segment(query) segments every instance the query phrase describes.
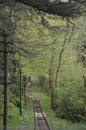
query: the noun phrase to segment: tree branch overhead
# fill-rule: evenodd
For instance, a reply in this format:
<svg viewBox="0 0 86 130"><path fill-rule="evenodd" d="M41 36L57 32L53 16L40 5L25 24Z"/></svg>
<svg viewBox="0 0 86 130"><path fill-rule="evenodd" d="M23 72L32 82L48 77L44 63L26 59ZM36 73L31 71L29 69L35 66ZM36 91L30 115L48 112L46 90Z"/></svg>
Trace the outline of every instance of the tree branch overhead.
<svg viewBox="0 0 86 130"><path fill-rule="evenodd" d="M57 15L65 17L76 17L78 13L79 16L81 13L86 12L85 5L86 7L86 1L84 0L15 0L17 1L32 7L35 9L39 9L37 10L42 11L46 13Z"/></svg>

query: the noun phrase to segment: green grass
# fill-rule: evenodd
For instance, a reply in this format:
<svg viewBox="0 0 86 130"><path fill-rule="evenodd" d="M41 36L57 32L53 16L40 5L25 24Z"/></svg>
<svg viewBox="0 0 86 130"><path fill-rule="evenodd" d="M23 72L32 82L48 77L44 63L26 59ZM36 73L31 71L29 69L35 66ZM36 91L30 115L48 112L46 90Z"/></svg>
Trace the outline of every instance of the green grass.
<svg viewBox="0 0 86 130"><path fill-rule="evenodd" d="M22 116L19 116L19 109L17 114L16 112L16 114L13 118L12 121L10 118L9 125L9 130L17 130L21 128L24 128L22 129L27 128L31 130L35 129L34 128L34 119L33 114L34 116L33 112L33 108L31 100L30 99L27 105L28 106L24 106L23 104L23 109Z"/></svg>
<svg viewBox="0 0 86 130"><path fill-rule="evenodd" d="M28 128L28 130L34 130L34 118L33 109L33 105L31 100L30 99L27 105L28 106L24 106L23 104L23 115L21 116L19 116L19 108L14 106L13 103L9 103L9 129L7 130L19 130L21 128ZM50 130L86 130L86 124L82 123L76 123L78 124L74 123L70 122L70 121L57 118L56 115L55 111L52 110L50 106L50 98L48 94L44 91L42 91L42 95L41 104L43 110L46 115L47 120L49 124L52 129ZM38 89L34 88L36 89L33 89L33 95L36 96L38 95ZM1 115L0 118L0 127L1 125L2 126L2 123L3 119ZM0 128L0 130L2 130L2 127Z"/></svg>
<svg viewBox="0 0 86 130"><path fill-rule="evenodd" d="M34 117L33 110L32 102L30 99L27 105L28 106L24 106L23 104L23 109L22 116L19 115L19 108L14 106L13 103L9 103L9 121L8 130L17 130L21 128L24 128L22 129L27 128L31 130L34 130L34 119L33 115ZM3 117L0 116L0 130L2 130L3 122Z"/></svg>
<svg viewBox="0 0 86 130"><path fill-rule="evenodd" d="M32 90L32 94L34 97L38 97L39 95L39 91L41 90L37 87L33 87Z"/></svg>
<svg viewBox="0 0 86 130"><path fill-rule="evenodd" d="M43 90L42 95L41 104L42 108L46 115L46 117L50 126L52 129L53 130L86 130L86 124L84 123L73 123L69 121L64 119L60 119L56 117L56 115L55 111L52 110L50 106L50 98L48 94L46 94Z"/></svg>

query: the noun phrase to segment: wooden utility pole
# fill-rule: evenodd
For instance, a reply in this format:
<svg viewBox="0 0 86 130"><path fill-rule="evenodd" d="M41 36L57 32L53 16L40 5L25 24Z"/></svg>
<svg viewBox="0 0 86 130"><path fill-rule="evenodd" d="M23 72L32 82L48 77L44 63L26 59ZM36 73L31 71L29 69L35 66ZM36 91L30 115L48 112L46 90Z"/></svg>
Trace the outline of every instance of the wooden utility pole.
<svg viewBox="0 0 86 130"><path fill-rule="evenodd" d="M10 51L8 49L8 34L2 34L3 37L3 41L0 42L3 43L4 49L5 50L0 50L0 53L3 53L4 55L4 66L3 64L4 70L4 78L2 82L0 84L4 84L4 105L3 118L3 130L8 130L8 118L9 120L8 115L8 101L9 97L8 92L8 84L11 84L9 83L8 82L8 53L10 52L11 53L14 51Z"/></svg>
<svg viewBox="0 0 86 130"><path fill-rule="evenodd" d="M7 61L8 53L8 46L7 37L9 36L5 35L4 36L4 113L3 126L3 130L8 130L8 65Z"/></svg>
<svg viewBox="0 0 86 130"><path fill-rule="evenodd" d="M20 117L22 114L22 73L20 68Z"/></svg>

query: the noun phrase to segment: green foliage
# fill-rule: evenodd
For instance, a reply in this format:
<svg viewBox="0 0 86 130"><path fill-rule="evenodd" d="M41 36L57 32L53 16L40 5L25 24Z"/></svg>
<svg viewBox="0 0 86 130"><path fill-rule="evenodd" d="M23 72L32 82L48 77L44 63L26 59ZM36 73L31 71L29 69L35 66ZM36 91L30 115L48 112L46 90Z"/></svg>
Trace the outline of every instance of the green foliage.
<svg viewBox="0 0 86 130"><path fill-rule="evenodd" d="M86 128L86 124L84 123L75 123L74 121L74 123L68 120L59 118L60 117L56 116L56 111L54 111L51 109L50 102L50 96L46 93L45 92L43 89L42 94L41 105L43 110L46 115L46 117L50 126L52 130L58 130L56 129L61 130L85 130ZM61 92L59 89L60 93L61 95ZM61 110L60 113L62 112Z"/></svg>
<svg viewBox="0 0 86 130"><path fill-rule="evenodd" d="M10 99L10 102L14 104L12 105L15 105L15 107L20 107L19 98L20 97L16 97L14 94Z"/></svg>
<svg viewBox="0 0 86 130"><path fill-rule="evenodd" d="M86 89L84 88L79 86L79 83L78 86L74 85L76 86L71 86L67 87L63 88L65 87L60 87L62 88L58 89L58 93L59 93L57 97L56 112L57 116L61 118L65 118L74 122L85 122L86 120L86 114L85 116L86 110L86 95L85 97Z"/></svg>
<svg viewBox="0 0 86 130"><path fill-rule="evenodd" d="M13 103L9 102L9 119L13 119L15 116L19 114L19 109L16 107L15 106ZM17 114L14 114L15 113Z"/></svg>
<svg viewBox="0 0 86 130"><path fill-rule="evenodd" d="M32 116L34 116L33 111L33 106L31 101L29 99L29 104L26 105L28 106L23 106L23 114L21 117L19 114L19 108L18 108L13 105L13 103L10 103L9 105L9 109L10 115L9 113L10 118L9 121L9 130L13 130L24 129L26 128L27 129L33 130L34 128L33 129L34 125L33 126L34 122L32 121L34 121L34 117Z"/></svg>
<svg viewBox="0 0 86 130"><path fill-rule="evenodd" d="M65 45L63 49L64 51L63 56L62 54L61 66L59 70L58 77L58 82L57 88L56 89L53 82L53 87L55 92L56 104L55 104L57 116L71 120L75 122L86 121L86 115L85 117L86 109L86 98L85 94L86 90L82 86L83 82L82 79L82 75L83 67L78 67L78 66L75 62L75 54L71 44L76 43L80 44L77 49L74 45L75 52L86 57L86 53L85 44L86 39L85 38L86 32L82 30L85 28L85 24L82 28L83 23L81 18L72 24L77 24L77 26L75 25L75 33L73 39L67 40L67 39L70 35L72 29L70 23L66 23L69 22L64 18L63 20L61 17L51 16L47 14L39 13L38 11L32 10L34 9L28 10L27 6L13 4L14 8L7 7L0 10L0 15L1 13L0 20L0 28L5 31L10 32L10 34L9 39L13 38L17 42L13 45L16 50L15 58L11 54L8 59L9 69L11 77L11 81L16 83L10 87L9 88L9 112L10 124L17 124L21 121L22 122L26 121L27 123L29 117L29 123L31 122L32 124L32 107L29 108L31 109L25 109L23 117L19 117L19 78L17 74L16 69L18 72L19 66L23 70L23 74L28 75L33 75L42 76L48 77L49 72L49 68L51 67L53 80L55 79L55 76L59 60L59 57L63 46L63 42ZM50 122L55 123L56 128L59 124L59 130L61 126L66 127L66 121L59 121L58 119L50 108L50 97L43 94L43 98L42 103L45 105L44 108L49 118ZM0 114L0 118L2 118L3 114L3 89L1 90L0 88L0 109L1 107ZM75 3L76 6L72 8L76 11L77 3L78 2L73 2L72 4L70 1L68 6ZM67 16L72 15L67 10L66 5L65 7L67 12L65 12L63 16L67 14L69 15ZM53 62L51 66L50 67L50 63L51 57L53 54ZM1 63L3 63L3 57L1 53L0 56ZM0 72L2 72L2 66L0 63ZM2 76L0 73L0 80L3 81ZM35 91L34 94L36 96L39 94ZM0 46L0 49L3 50L3 46ZM83 63L86 64L86 58L85 59ZM62 9L64 13L64 9L62 5ZM11 17L10 18L10 14L12 13ZM8 49L9 50L10 49L10 45ZM68 9L71 11L71 8ZM81 39L82 40L77 40L77 39ZM64 3L65 5L68 3ZM70 22L72 21L68 19ZM53 49L53 53L52 55L52 51ZM29 115L30 117L27 116ZM56 120L57 122L54 121ZM20 62L20 66L19 65Z"/></svg>

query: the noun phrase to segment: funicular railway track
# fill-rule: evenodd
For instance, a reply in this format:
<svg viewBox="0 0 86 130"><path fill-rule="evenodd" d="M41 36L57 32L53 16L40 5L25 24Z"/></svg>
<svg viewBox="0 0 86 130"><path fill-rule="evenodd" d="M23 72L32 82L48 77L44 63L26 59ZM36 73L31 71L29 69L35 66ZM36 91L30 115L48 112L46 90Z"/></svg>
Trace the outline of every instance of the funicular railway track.
<svg viewBox="0 0 86 130"><path fill-rule="evenodd" d="M34 115L34 130L51 130L49 125L46 119L45 115L42 110L40 104L40 100L36 98L33 98L32 101L33 101Z"/></svg>

